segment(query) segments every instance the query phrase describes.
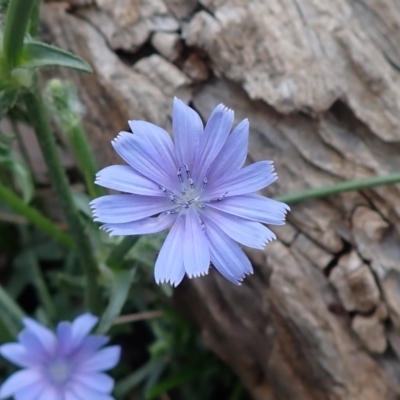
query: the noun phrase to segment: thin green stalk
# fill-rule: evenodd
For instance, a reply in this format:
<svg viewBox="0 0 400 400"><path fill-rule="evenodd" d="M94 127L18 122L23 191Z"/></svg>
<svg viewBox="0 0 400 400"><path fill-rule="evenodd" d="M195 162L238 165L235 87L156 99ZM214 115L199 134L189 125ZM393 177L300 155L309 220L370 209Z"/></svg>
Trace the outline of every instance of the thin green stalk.
<svg viewBox="0 0 400 400"><path fill-rule="evenodd" d="M0 183L0 201L2 202L18 214L22 216L28 221L69 249L74 249L75 245L70 235L60 229L49 219L44 216L38 211L27 204L20 198L10 190Z"/></svg>
<svg viewBox="0 0 400 400"><path fill-rule="evenodd" d="M54 321L56 314L56 310L53 303L52 299L37 259L33 251L27 250L26 254L28 266L33 278L33 283L36 289L39 298L42 304L47 316L50 320ZM20 228L23 244L25 248L29 248L30 243L31 241L28 229L25 226Z"/></svg>
<svg viewBox="0 0 400 400"><path fill-rule="evenodd" d="M23 49L24 39L27 29L31 13L35 0L11 0L8 7L7 12L4 30L3 47L3 54L8 68L11 69L16 66Z"/></svg>
<svg viewBox="0 0 400 400"><path fill-rule="evenodd" d="M5 342L9 342L13 341L18 334L20 326L15 324L11 319L4 311L0 309L0 341Z"/></svg>
<svg viewBox="0 0 400 400"><path fill-rule="evenodd" d="M24 312L20 307L9 295L4 288L0 285L0 307L6 311L8 315L12 318L13 322L18 326L22 325L21 324L21 320L25 317L25 313Z"/></svg>
<svg viewBox="0 0 400 400"><path fill-rule="evenodd" d="M118 245L116 245L110 253L106 261L106 263L108 266L116 268L121 266L123 259L128 252L136 243L139 240L140 236L125 236L122 240Z"/></svg>
<svg viewBox="0 0 400 400"><path fill-rule="evenodd" d="M17 140L18 146L21 152L23 158L29 168L31 174L33 175L33 171L34 171L32 162L31 161L21 134L18 124L15 119L11 119L11 122L12 130L15 135Z"/></svg>
<svg viewBox="0 0 400 400"><path fill-rule="evenodd" d="M80 170L82 174L88 191L91 198L95 198L105 194L103 188L100 187L94 184L95 177L97 169L96 163L95 161L84 130L81 123L80 122L68 128L64 127L68 137Z"/></svg>
<svg viewBox="0 0 400 400"><path fill-rule="evenodd" d="M34 0L34 4L31 13L31 15L29 23L29 27L28 31L29 33L32 37L36 37L38 34L39 23L40 9L40 0Z"/></svg>
<svg viewBox="0 0 400 400"><path fill-rule="evenodd" d="M307 200L325 197L344 192L366 189L378 186L395 184L396 183L400 183L400 172L382 176L375 176L370 178L366 178L342 182L333 185L320 188L315 188L295 193L291 193L286 195L282 195L275 198L276 200L291 204L292 204Z"/></svg>
<svg viewBox="0 0 400 400"><path fill-rule="evenodd" d="M95 314L99 314L100 301L99 287L97 281L97 265L93 253L90 242L79 217L79 214L74 204L72 195L57 149L55 139L51 130L50 125L39 86L36 81L36 86L33 92L29 92L25 94L25 103L30 119L35 131L55 190L58 196L67 220L71 234L75 242L77 253L86 275L86 289L85 291L86 303L88 310Z"/></svg>

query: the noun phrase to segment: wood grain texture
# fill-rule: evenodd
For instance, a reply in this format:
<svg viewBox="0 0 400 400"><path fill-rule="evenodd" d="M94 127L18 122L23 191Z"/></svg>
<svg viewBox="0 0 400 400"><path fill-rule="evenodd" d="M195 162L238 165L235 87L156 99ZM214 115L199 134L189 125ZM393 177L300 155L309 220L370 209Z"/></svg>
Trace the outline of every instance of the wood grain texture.
<svg viewBox="0 0 400 400"><path fill-rule="evenodd" d="M172 0L95 0L84 4L47 3L43 10L43 35L48 40L85 58L94 68L94 75L61 72L77 83L86 109L85 124L100 164L104 166L119 160L111 149L110 141L119 131L127 129L127 119L144 119L170 129L172 96L176 94L192 105L205 119L220 101L234 109L236 122L249 117L250 125L249 161L273 159L280 179L264 193L271 196L352 179L400 171L400 3L396 0L210 0L194 1ZM323 200L306 202L293 207L286 226L273 228L279 238L262 252L249 251L256 271L240 288L233 286L213 271L206 277L184 282L175 293L175 305L199 326L206 344L236 372L256 400L392 400L400 397L400 185L394 185L355 193L347 193Z"/></svg>

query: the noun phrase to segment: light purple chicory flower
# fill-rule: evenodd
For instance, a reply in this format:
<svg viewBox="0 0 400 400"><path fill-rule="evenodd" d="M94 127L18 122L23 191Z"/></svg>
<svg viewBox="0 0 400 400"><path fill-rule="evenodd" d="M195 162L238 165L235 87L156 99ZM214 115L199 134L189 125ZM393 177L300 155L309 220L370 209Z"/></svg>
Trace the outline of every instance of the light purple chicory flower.
<svg viewBox="0 0 400 400"><path fill-rule="evenodd" d="M166 131L155 125L142 121L128 121L133 133L121 132L112 143L116 151L129 165L116 165L105 168L97 174L96 183L104 187L126 193L109 195L95 199L91 203L95 220L106 224L101 227L112 235L134 235L155 233L172 226L158 256L155 267L155 278L157 283L168 282L175 286L179 284L186 273L189 277L197 277L208 273L210 261L223 276L235 284L240 284L246 274L252 274L252 265L236 241L245 246L261 249L276 236L262 224L283 225L289 207L285 204L253 193L277 180L272 161L261 161L242 168L247 155L249 124L247 119L242 120L231 133L234 117L233 112L221 104L215 108L204 128L199 115L175 97L173 109L173 126L174 144Z"/></svg>
<svg viewBox="0 0 400 400"><path fill-rule="evenodd" d="M120 356L120 347L114 345L101 349L108 341L107 336L89 335L90 330L97 324L98 318L90 314L82 314L71 323L67 322L59 323L56 330L56 335L49 329L29 318L23 320L25 328L18 336L19 343L8 343L0 346L0 354L6 359L24 369L14 373L3 383L0 389L0 399L5 399L13 395L16 400L111 400L115 399L110 395L114 385L114 380L102 372L112 368L118 363Z"/></svg>

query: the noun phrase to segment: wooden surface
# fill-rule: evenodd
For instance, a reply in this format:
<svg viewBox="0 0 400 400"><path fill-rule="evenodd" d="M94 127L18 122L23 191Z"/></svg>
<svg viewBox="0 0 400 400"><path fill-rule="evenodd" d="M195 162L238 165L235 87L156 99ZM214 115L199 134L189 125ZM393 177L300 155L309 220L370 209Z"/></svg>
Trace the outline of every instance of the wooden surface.
<svg viewBox="0 0 400 400"><path fill-rule="evenodd" d="M118 161L109 142L119 131L127 129L127 119L144 119L170 129L172 96L176 95L188 102L206 119L214 107L221 102L234 109L237 122L246 117L250 119L249 161L273 159L280 179L264 193L271 196L341 181L400 171L400 1L392 0L207 0L75 0L67 2L49 2L43 8L43 38L77 54L90 62L94 69L92 76L63 70L63 76L75 79L86 108L85 123L98 159L102 166ZM214 272L206 277L184 282L176 292L175 305L197 324L207 345L232 367L256 400L388 400L400 398L400 185L395 185L294 205L286 226L274 229L279 240L267 246L265 252L250 252L256 271L241 287L235 287Z"/></svg>

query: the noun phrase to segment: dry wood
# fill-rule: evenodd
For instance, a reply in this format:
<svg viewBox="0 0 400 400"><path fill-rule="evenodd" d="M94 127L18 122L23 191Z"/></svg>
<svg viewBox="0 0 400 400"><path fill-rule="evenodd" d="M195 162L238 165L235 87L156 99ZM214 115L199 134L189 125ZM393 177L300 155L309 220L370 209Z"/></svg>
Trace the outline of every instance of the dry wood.
<svg viewBox="0 0 400 400"><path fill-rule="evenodd" d="M205 119L220 101L234 109L237 122L246 117L250 120L249 160L274 159L280 180L264 193L274 195L351 179L398 171L400 167L400 3L396 0L164 0L95 0L79 7L80 2L46 4L43 11L44 38L82 56L92 64L95 72L92 76L62 71L78 84L86 109L85 124L100 163L104 166L117 160L108 142L121 130L125 130L127 119L145 119L170 129L171 96L177 95L190 102ZM233 368L255 400L390 400L400 397L400 185L395 185L294 205L287 225L275 229L279 240L267 246L265 253L250 252L255 265L255 274L236 288L215 273L206 277L184 282L175 295L175 304L197 324L207 345Z"/></svg>

